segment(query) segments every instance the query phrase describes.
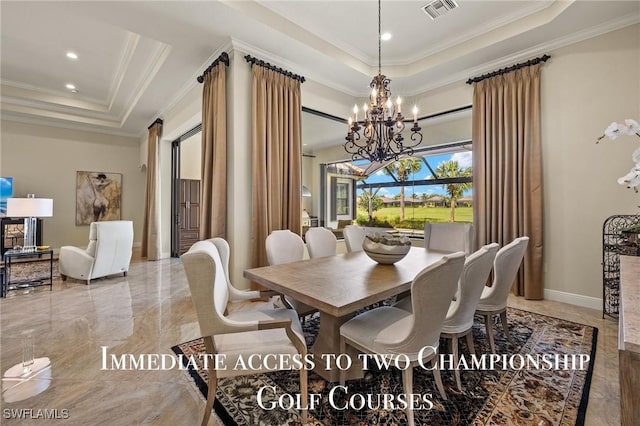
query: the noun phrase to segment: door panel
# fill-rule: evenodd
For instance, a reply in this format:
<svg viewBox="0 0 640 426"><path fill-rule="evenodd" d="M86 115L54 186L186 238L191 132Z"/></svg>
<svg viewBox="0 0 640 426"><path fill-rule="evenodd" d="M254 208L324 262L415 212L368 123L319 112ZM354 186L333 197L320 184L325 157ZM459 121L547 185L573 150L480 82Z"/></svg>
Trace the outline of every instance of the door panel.
<svg viewBox="0 0 640 426"><path fill-rule="evenodd" d="M181 255L190 248L192 244L199 240L200 201L200 180L182 179L180 181L181 194L180 205L180 245L179 250Z"/></svg>

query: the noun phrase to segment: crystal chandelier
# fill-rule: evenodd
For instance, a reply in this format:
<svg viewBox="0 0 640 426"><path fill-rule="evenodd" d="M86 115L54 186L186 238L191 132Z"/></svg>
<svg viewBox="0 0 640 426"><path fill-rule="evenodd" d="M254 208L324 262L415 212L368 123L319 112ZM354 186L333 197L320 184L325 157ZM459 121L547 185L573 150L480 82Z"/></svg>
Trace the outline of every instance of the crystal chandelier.
<svg viewBox="0 0 640 426"><path fill-rule="evenodd" d="M358 109L357 104L353 110L355 117L349 117L348 131L344 148L347 153L351 154L353 160L363 159L373 162L384 162L390 160L398 160L400 156L412 156L414 147L421 143L423 137L417 121L417 106L413 107L413 125L410 129L411 133L410 141L406 141L402 134L405 128L404 117L401 112L401 100L399 96L393 104L389 87L390 81L386 76L381 74L381 0L378 0L378 75L374 77L370 84L371 90L369 104L365 103L363 107L363 119L358 121ZM360 133L362 129L362 137Z"/></svg>

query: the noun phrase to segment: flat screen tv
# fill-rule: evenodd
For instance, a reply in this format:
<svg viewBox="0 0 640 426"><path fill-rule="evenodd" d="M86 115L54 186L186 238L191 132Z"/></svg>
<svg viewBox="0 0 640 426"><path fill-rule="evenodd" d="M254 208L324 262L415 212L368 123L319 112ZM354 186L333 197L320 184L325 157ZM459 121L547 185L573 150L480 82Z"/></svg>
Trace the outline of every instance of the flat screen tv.
<svg viewBox="0 0 640 426"><path fill-rule="evenodd" d="M0 177L0 216L6 216L7 206L7 199L13 196L13 177Z"/></svg>

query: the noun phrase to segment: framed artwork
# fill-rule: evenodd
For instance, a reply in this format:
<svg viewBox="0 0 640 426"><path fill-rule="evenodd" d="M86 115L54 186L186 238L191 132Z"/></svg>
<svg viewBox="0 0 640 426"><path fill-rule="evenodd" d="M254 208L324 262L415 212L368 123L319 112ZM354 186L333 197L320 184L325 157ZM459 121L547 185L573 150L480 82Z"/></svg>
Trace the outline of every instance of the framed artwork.
<svg viewBox="0 0 640 426"><path fill-rule="evenodd" d="M100 221L121 220L122 173L77 171L76 180L76 225L88 225L93 222Z"/></svg>
<svg viewBox="0 0 640 426"><path fill-rule="evenodd" d="M0 177L0 216L6 216L7 208L7 198L13 197L13 177Z"/></svg>

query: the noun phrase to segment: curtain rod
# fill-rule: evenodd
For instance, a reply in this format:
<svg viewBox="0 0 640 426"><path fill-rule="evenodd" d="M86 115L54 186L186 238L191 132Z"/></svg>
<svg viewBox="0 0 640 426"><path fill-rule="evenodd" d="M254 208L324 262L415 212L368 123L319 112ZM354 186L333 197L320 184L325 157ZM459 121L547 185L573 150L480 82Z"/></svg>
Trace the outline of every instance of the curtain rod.
<svg viewBox="0 0 640 426"><path fill-rule="evenodd" d="M476 77L471 78L467 80L466 84L476 83L485 79L504 74L526 67L530 66L535 65L541 62L546 62L551 57L546 54L541 57L529 60L525 62L516 64L493 72Z"/></svg>
<svg viewBox="0 0 640 426"><path fill-rule="evenodd" d="M226 52L222 52L217 59L215 59L203 73L202 75L197 77L197 81L200 83L203 83L206 76L211 70L221 62L225 64L227 66L229 66L229 57L227 53Z"/></svg>
<svg viewBox="0 0 640 426"><path fill-rule="evenodd" d="M262 60L256 58L249 55L245 55L245 60L253 65L257 65L277 72L285 75L296 80L298 80L302 83L306 82L305 81L305 77L300 75L295 74L291 72L267 63Z"/></svg>
<svg viewBox="0 0 640 426"><path fill-rule="evenodd" d="M160 124L161 125L163 124L163 120L161 118L157 118L152 124L148 126L148 130L156 124Z"/></svg>

